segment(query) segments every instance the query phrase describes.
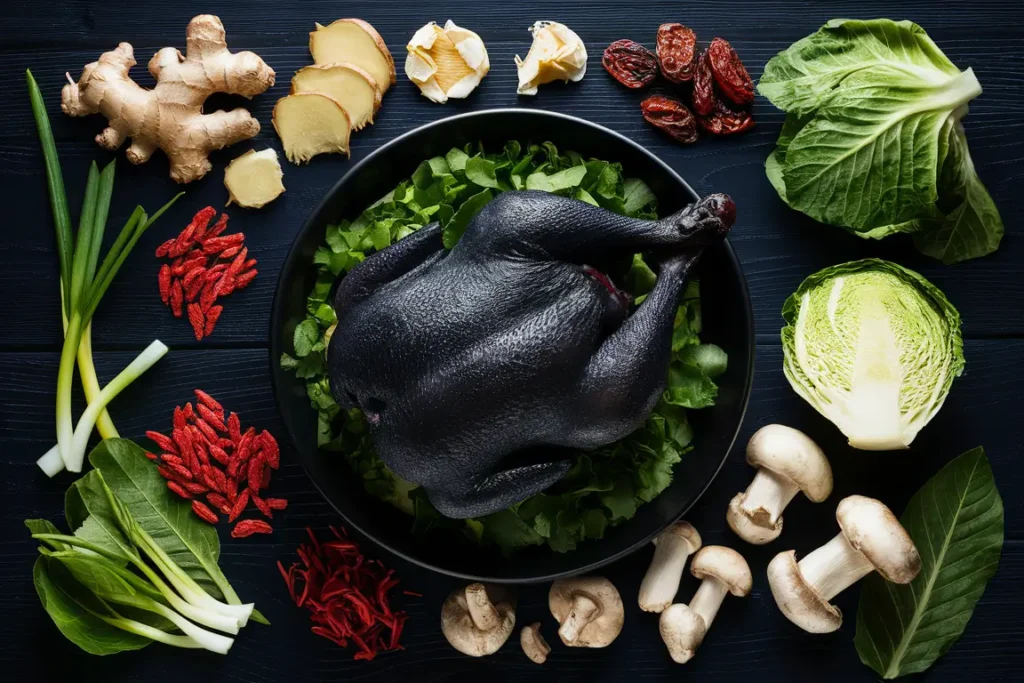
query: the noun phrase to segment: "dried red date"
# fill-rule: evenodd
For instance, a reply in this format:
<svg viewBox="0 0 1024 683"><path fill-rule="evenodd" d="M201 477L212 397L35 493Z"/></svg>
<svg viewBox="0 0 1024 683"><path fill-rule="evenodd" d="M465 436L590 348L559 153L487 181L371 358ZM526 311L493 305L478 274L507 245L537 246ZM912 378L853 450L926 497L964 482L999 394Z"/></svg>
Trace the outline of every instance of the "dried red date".
<svg viewBox="0 0 1024 683"><path fill-rule="evenodd" d="M696 63L693 80L693 108L695 113L700 116L712 115L715 110L715 101L714 82L708 51L704 50L701 54Z"/></svg>
<svg viewBox="0 0 1024 683"><path fill-rule="evenodd" d="M656 50L662 74L669 81L678 84L692 80L696 53L696 36L693 30L679 23L667 23L660 26L657 33Z"/></svg>
<svg viewBox="0 0 1024 683"><path fill-rule="evenodd" d="M677 100L658 95L647 97L641 104L641 108L644 119L676 140L685 144L695 142L698 137L697 123L695 117L683 103Z"/></svg>
<svg viewBox="0 0 1024 683"><path fill-rule="evenodd" d="M755 123L751 114L746 111L734 111L723 102L719 101L716 106L714 114L698 117L698 122L701 128L712 135L722 136L743 133L753 128Z"/></svg>
<svg viewBox="0 0 1024 683"><path fill-rule="evenodd" d="M740 106L746 106L754 101L754 87L752 79L732 46L724 39L716 37L707 49L712 74L715 82L723 94L731 101Z"/></svg>
<svg viewBox="0 0 1024 683"><path fill-rule="evenodd" d="M631 40L624 39L613 42L605 49L602 59L602 64L611 76L624 86L633 89L643 88L656 78L658 70L658 60L654 53L642 45Z"/></svg>

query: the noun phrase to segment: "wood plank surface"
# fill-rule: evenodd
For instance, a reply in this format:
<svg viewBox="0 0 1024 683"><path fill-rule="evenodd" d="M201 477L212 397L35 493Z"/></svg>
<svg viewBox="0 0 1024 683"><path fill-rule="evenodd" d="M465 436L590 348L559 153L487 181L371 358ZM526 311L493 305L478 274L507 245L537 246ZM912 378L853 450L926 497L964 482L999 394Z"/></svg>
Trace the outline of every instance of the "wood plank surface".
<svg viewBox="0 0 1024 683"><path fill-rule="evenodd" d="M836 598L847 619L839 633L811 637L792 626L778 613L764 577L764 565L783 545L804 554L835 534L834 504L852 492L879 497L899 512L911 494L950 458L981 443L989 454L1006 508L1007 541L1000 568L960 641L926 674L913 680L1007 682L1024 677L1024 496L1024 439L1016 429L1024 400L1024 243L1021 238L1024 166L1024 5L1007 2L721 0L717 2L566 0L555 5L534 0L364 1L172 0L156 3L6 0L0 7L0 186L5 208L0 229L0 514L0 678L29 681L418 681L651 681L689 679L722 683L877 680L858 660L853 644L856 587ZM215 395L249 424L283 434L270 387L267 339L274 286L292 240L323 195L354 163L402 132L454 113L509 106L535 107L573 114L609 127L639 142L674 167L699 193L728 192L739 204L739 220L731 237L749 281L759 340L754 392L738 445L690 519L708 542L741 547L755 574L751 597L727 600L698 656L684 668L671 663L657 634L657 620L636 608L636 591L651 553L646 549L606 568L628 607L623 635L607 650L557 649L543 668L527 662L514 641L494 657L474 661L453 651L437 629L440 604L456 582L382 554L419 598L401 598L410 615L403 641L408 649L368 664L309 632L306 614L292 607L273 562L290 560L308 525L320 529L340 520L313 487L287 442L271 491L291 500L270 538L224 539L221 566L243 597L255 599L274 626L248 628L228 658L156 647L106 658L88 657L60 636L41 607L30 580L36 550L21 521L36 516L59 520L68 477L49 482L33 463L53 442L56 369L61 336L56 262L40 154L24 87L24 68L31 67L46 97L76 216L88 162L114 158L91 141L105 124L100 116L74 120L60 113L58 92L66 77L125 39L132 43L140 65L131 74L143 85L153 84L144 64L159 47L183 47L186 22L201 11L222 17L231 50L256 50L277 72L277 86L252 101L214 95L208 108L247 106L264 126L258 138L212 155L215 167L140 243L104 300L94 324L100 378L110 378L154 337L171 345L171 353L111 405L122 434L138 439L146 429L167 427L172 407L185 401L197 385ZM730 40L756 79L769 58L834 16L910 18L920 24L959 67L973 67L984 88L965 121L972 157L1006 222L1007 235L997 255L949 268L923 257L900 238L868 243L786 209L764 177L763 160L772 149L784 116L760 96L753 106L758 128L741 138L679 147L643 123L637 107L642 96L615 85L599 65L606 44L626 37L652 44L658 23L682 20L705 41L718 34ZM823 267L871 255L890 258L923 273L946 293L963 315L967 366L940 414L906 453L862 453L848 448L837 431L794 394L783 377L778 336L781 304L805 276ZM197 344L186 321L174 319L158 300L154 249L203 205L224 206L223 164L249 148L281 147L270 123L270 111L296 69L310 63L306 37L315 20L326 23L342 16L359 16L375 24L397 58L400 82L388 93L374 126L352 137L352 159L319 157L306 167L285 166L286 195L260 212L230 207L232 230L243 230L261 274L250 288L229 298L214 336ZM726 503L754 475L743 459L742 446L757 427L778 421L804 429L827 450L836 471L836 492L819 507L801 498L788 507L783 540L766 548L744 547L723 522ZM483 36L493 70L470 99L441 106L426 101L401 73L406 40L423 22L450 18ZM580 84L544 86L536 98L516 97L513 56L529 50L528 26L536 19L562 20L582 36L590 54L590 72ZM120 160L111 224L124 220L136 202L155 209L174 192L162 154L139 168ZM546 586L521 590L518 623L541 621L548 641L558 640L546 606ZM687 576L679 597L687 600L698 584Z"/></svg>

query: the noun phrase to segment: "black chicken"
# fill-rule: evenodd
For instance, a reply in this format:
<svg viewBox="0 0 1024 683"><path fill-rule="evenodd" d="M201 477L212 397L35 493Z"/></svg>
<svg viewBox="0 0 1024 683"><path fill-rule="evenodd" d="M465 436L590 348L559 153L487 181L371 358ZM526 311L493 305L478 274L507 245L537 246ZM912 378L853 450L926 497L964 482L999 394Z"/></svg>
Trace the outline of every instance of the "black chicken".
<svg viewBox="0 0 1024 683"><path fill-rule="evenodd" d="M703 248L723 238L735 220L735 204L725 195L712 195L661 221L631 219L585 203L542 192L516 191L500 194L477 215L455 248L446 251L436 223L369 257L340 282L334 301L338 324L329 344L328 360L331 389L341 405L360 408L372 430L378 454L399 477L422 486L436 508L447 517L462 518L496 512L554 484L572 465L574 452L596 448L622 438L641 426L655 406L666 382L674 317L687 274ZM604 274L637 252L651 252L661 267L654 289L631 314L631 299Z"/></svg>

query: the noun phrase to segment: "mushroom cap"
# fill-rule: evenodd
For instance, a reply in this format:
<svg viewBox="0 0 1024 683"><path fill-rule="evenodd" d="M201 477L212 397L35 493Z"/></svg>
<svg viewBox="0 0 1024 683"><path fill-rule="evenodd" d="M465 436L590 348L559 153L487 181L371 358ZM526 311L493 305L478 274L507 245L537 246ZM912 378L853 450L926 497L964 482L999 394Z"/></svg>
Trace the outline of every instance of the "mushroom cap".
<svg viewBox="0 0 1024 683"><path fill-rule="evenodd" d="M659 622L659 631L674 662L682 664L688 662L694 655L706 635L706 625L704 619L686 605L677 603L672 605L662 612Z"/></svg>
<svg viewBox="0 0 1024 683"><path fill-rule="evenodd" d="M493 654L505 643L514 629L515 623L515 615L514 606L500 587L486 586L486 592L497 612L498 620L496 626L489 630L478 629L471 616L465 588L460 588L452 592L442 606L441 621L441 629L448 642L458 651L467 655L477 657ZM470 588L480 585L471 583Z"/></svg>
<svg viewBox="0 0 1024 683"><path fill-rule="evenodd" d="M697 529L687 522L680 520L672 524L661 532L653 541L656 546L661 539L669 535L673 536L685 541L689 546L688 554L692 554L702 547L702 539Z"/></svg>
<svg viewBox="0 0 1024 683"><path fill-rule="evenodd" d="M522 628L520 635L520 643L523 650L527 657L532 661L538 664L542 664L546 662L547 656L550 652L551 648L540 633L540 622L536 622Z"/></svg>
<svg viewBox="0 0 1024 683"><path fill-rule="evenodd" d="M777 605L787 618L802 629L811 633L828 633L837 630L842 624L843 619L841 611L826 600L811 586L805 580L797 563L795 550L781 552L768 564L767 573L769 584Z"/></svg>
<svg viewBox="0 0 1024 683"><path fill-rule="evenodd" d="M746 460L752 466L767 469L793 482L812 502L822 502L830 495L833 485L833 478L830 465L824 453L812 439L798 430L780 424L770 424L761 428L751 437L746 450Z"/></svg>
<svg viewBox="0 0 1024 683"><path fill-rule="evenodd" d="M738 597L746 596L752 588L752 577L750 569L745 559L736 551L728 547L711 545L704 547L695 554L691 562L691 574L695 577L702 580L709 576L716 578L726 584L731 594Z"/></svg>
<svg viewBox="0 0 1024 683"><path fill-rule="evenodd" d="M568 619L576 595L586 596L598 606L598 612L591 622L584 626L574 642L564 642L567 646L601 648L612 643L621 631L624 618L624 609L619 592L609 580L600 576L592 575L557 580L553 583L549 592L549 609L560 625Z"/></svg>
<svg viewBox="0 0 1024 683"><path fill-rule="evenodd" d="M847 541L852 547L862 553L881 575L889 581L901 584L909 583L917 576L921 568L921 559L913 541L888 507L879 501L868 497L854 495L843 499L837 507L836 518Z"/></svg>
<svg viewBox="0 0 1024 683"><path fill-rule="evenodd" d="M778 538L782 532L783 522L781 517L772 525L767 514L762 513L756 517L749 514L743 510L742 506L746 493L738 493L730 501L726 516L729 527L741 538L751 544L760 545L766 544ZM763 521L764 525L757 523Z"/></svg>

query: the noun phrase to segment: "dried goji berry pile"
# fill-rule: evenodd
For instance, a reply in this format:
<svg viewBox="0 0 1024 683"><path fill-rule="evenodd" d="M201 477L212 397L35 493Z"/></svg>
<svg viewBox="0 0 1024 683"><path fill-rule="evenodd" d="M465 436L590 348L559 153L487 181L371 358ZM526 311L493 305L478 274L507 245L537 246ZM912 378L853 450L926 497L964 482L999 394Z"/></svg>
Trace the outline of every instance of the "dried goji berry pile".
<svg viewBox="0 0 1024 683"><path fill-rule="evenodd" d="M386 570L380 561L367 559L354 541L348 538L347 533L331 526L332 539L320 543L311 529L307 529L311 542L301 544L297 550L301 563L294 563L287 570L279 560L278 567L287 585L291 598L297 606L306 608L311 614L312 632L328 639L343 647L353 644L357 649L354 660L372 660L378 652L400 650L399 640L407 616L404 611L392 611L388 592L400 582L393 577L394 570Z"/></svg>
<svg viewBox="0 0 1024 683"><path fill-rule="evenodd" d="M745 132L755 125L750 109L754 99L754 84L738 55L727 41L717 36L704 51L697 50L697 37L693 30L679 23L666 23L659 27L656 39L656 54L640 44L630 40L617 40L607 47L601 60L605 68L617 81L632 89L641 89L654 82L659 71L672 89L688 100L693 110L679 99L658 94L647 97L641 104L642 114L647 121L678 141L688 143L697 141L699 129L713 135L729 135Z"/></svg>
<svg viewBox="0 0 1024 683"><path fill-rule="evenodd" d="M248 251L244 244L244 233L222 234L227 227L228 215L223 213L214 225L209 225L216 213L214 207L206 207L198 212L179 235L161 244L156 251L156 257L172 259L170 263L161 266L158 278L161 301L170 307L175 317L187 315L198 341L212 333L223 310L222 306L216 304L217 300L248 286L257 275L256 259L248 259Z"/></svg>
<svg viewBox="0 0 1024 683"><path fill-rule="evenodd" d="M280 454L278 444L272 435L264 430L258 434L252 426L242 433L239 417L233 412L225 419L224 407L209 395L197 388L195 408L190 402L174 409L171 436L149 430L145 433L158 447L161 453L147 453L147 457L157 462L160 474L167 479L167 487L177 495L192 501L192 509L198 517L212 524L220 522L218 512L227 516L229 522L234 522L251 506L270 520L274 510L285 510L288 502L282 498L264 498L259 494L269 486L272 470L279 468ZM271 533L272 527L264 520L251 519L239 521L230 534L237 539L256 533Z"/></svg>

